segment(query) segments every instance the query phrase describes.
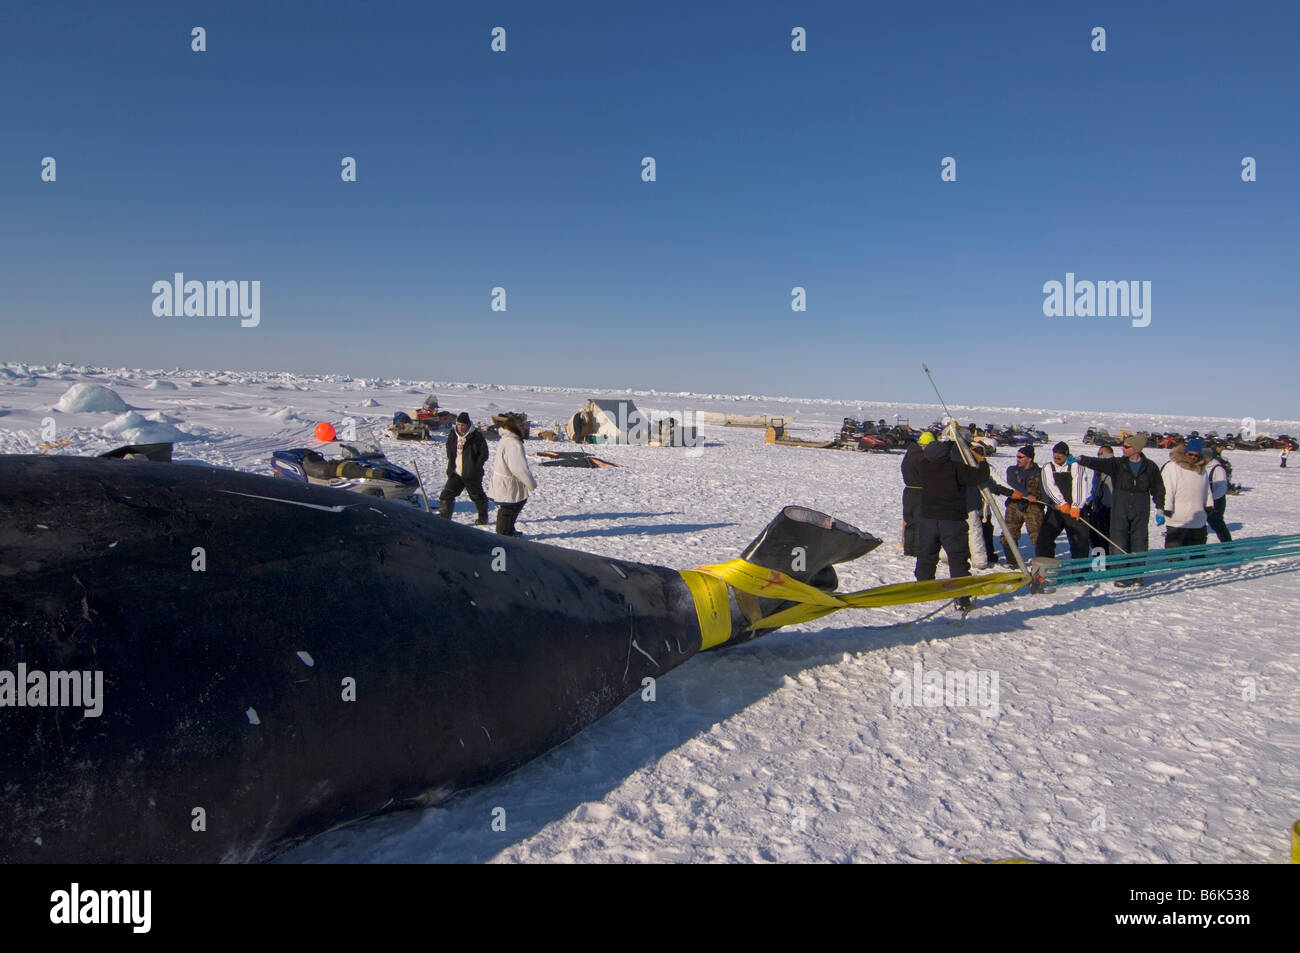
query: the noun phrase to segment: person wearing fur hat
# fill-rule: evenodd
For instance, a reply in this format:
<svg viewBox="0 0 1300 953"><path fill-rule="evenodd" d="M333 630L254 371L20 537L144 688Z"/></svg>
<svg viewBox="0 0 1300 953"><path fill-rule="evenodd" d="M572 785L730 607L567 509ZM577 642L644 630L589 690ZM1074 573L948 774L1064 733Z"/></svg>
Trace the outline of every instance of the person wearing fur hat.
<svg viewBox="0 0 1300 953"><path fill-rule="evenodd" d="M457 418L453 432L448 435L446 446L448 459L446 484L439 496L439 516L451 519L455 500L462 491L466 492L478 510L477 525L487 525L488 500L481 485L489 454L485 438L473 425L468 413L462 411Z"/></svg>
<svg viewBox="0 0 1300 953"><path fill-rule="evenodd" d="M1036 547L1038 535L1042 525L1045 506L1040 502L1041 488L1041 468L1035 463L1035 446L1027 444L1017 450L1016 463L1008 467L1006 473L1006 484L1010 489L1005 507L1004 518L1011 538L1003 537L1004 554L1008 563L1014 564L1015 560L1011 553L1012 549L1018 548L1021 528L1027 526L1031 545Z"/></svg>
<svg viewBox="0 0 1300 953"><path fill-rule="evenodd" d="M1214 502L1201 439L1192 439L1170 450L1170 461L1162 467L1161 474L1165 490L1165 503L1162 522L1166 525L1166 549L1188 546L1205 545L1208 534L1208 511L1213 508Z"/></svg>
<svg viewBox="0 0 1300 953"><path fill-rule="evenodd" d="M1147 444L1147 434L1132 434L1123 440L1123 456L1106 458L1083 456L1076 461L1082 466L1112 477L1112 505L1109 535L1112 541L1111 554L1145 552L1149 547L1149 524L1152 504L1161 511L1165 504L1165 488L1159 468L1142 453ZM1141 585L1141 579L1116 581L1116 586Z"/></svg>
<svg viewBox="0 0 1300 953"><path fill-rule="evenodd" d="M496 533L507 536L523 536L515 528L515 523L527 500L529 494L536 489L537 484L528 466L522 443L522 431L518 422L513 419L502 419L499 423L501 442L489 482L488 493L498 504Z"/></svg>
<svg viewBox="0 0 1300 953"><path fill-rule="evenodd" d="M1059 441L1054 447L1050 460L1042 465L1042 482L1043 495L1050 505L1038 534L1035 551L1037 556L1051 557L1055 555L1056 541L1062 530L1066 531L1071 559L1087 558L1090 551L1090 539L1087 527L1080 519L1086 499L1084 470L1070 453L1068 445Z"/></svg>

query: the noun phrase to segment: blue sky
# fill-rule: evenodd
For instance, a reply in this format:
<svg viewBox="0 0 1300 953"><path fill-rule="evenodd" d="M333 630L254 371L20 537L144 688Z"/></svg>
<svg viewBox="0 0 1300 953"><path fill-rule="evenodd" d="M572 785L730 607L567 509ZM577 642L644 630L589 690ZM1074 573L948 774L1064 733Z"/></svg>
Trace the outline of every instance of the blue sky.
<svg viewBox="0 0 1300 953"><path fill-rule="evenodd" d="M8 3L0 8L0 283L0 360L340 372L360 375L912 401L932 395L919 366L928 361L952 402L1268 417L1295 416L1300 184L1300 7L1294 3L931 3L883 9L851 3L163 3ZM236 318L156 318L150 286L180 270L189 280L261 280L261 325L243 329ZM1151 281L1152 320L1044 317L1042 285L1069 272L1081 279ZM358 182L340 181L341 157L357 157ZM208 52L190 51L191 27L206 27ZM1242 156L1256 157L1259 181L1241 182ZM807 28L808 52L790 51L792 27ZM57 159L57 182L40 182L41 157ZM656 157L658 181L641 182L641 157ZM957 182L940 182L942 157L957 158ZM489 50L493 26L507 29L507 53ZM790 311L793 286L807 288L808 311ZM492 287L506 287L508 311L490 311ZM1107 52L1090 51L1092 27L1107 29Z"/></svg>

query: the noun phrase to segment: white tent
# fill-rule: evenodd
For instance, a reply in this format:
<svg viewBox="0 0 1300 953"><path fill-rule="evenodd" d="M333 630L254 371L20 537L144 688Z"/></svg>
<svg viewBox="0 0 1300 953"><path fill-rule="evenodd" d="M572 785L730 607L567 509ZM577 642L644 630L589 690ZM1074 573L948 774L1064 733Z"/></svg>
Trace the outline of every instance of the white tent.
<svg viewBox="0 0 1300 953"><path fill-rule="evenodd" d="M644 429L642 415L630 399L601 399L588 401L565 425L565 433L572 441L583 442L590 436L604 437L604 442L615 443L629 443L629 430L635 431L639 424Z"/></svg>
<svg viewBox="0 0 1300 953"><path fill-rule="evenodd" d="M639 410L630 398L609 399L589 400L564 426L565 435L576 442L585 442L593 435L600 442L649 446L697 446L698 436L695 426L675 419L672 415L662 413L651 416Z"/></svg>

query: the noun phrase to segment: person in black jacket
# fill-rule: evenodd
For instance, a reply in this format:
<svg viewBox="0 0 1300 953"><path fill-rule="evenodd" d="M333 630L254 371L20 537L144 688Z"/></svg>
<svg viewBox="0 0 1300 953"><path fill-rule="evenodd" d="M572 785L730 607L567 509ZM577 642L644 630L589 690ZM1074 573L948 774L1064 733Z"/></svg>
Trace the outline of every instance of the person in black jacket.
<svg viewBox="0 0 1300 953"><path fill-rule="evenodd" d="M903 556L914 557L918 555L917 537L919 528L922 489L920 469L924 447L934 440L934 435L927 431L921 434L919 440L909 444L901 464L901 469L904 486L903 497Z"/></svg>
<svg viewBox="0 0 1300 953"><path fill-rule="evenodd" d="M1124 456L1120 458L1079 457L1078 464L1112 478L1112 504L1109 534L1113 543L1130 553L1148 551L1148 530L1152 502L1158 510L1164 510L1165 488L1159 467L1141 452L1146 445L1146 434L1128 436L1123 442ZM1118 581L1116 585L1141 584L1141 579ZM1112 556L1120 551L1112 544Z"/></svg>
<svg viewBox="0 0 1300 953"><path fill-rule="evenodd" d="M947 554L950 578L970 576L966 487L979 485L990 478L987 461L972 467L953 459L954 445L947 441L934 441L923 450L924 458L921 465L922 501L915 575L918 581L934 580L941 548ZM970 605L969 597L960 600L964 609Z"/></svg>
<svg viewBox="0 0 1300 953"><path fill-rule="evenodd" d="M448 459L446 483L439 497L439 516L451 519L455 500L463 490L475 504L478 512L477 525L487 525L488 501L482 486L482 480L489 453L485 438L473 425L467 412L461 412L457 418L454 431L448 435L446 446Z"/></svg>
<svg viewBox="0 0 1300 953"><path fill-rule="evenodd" d="M1094 471L1086 502L1081 515L1090 525L1088 529L1090 550L1100 549L1105 552L1109 546L1102 533L1109 533L1113 495L1113 477ZM1104 444L1099 446L1097 454L1098 458L1104 460L1114 460L1114 449L1109 445Z"/></svg>

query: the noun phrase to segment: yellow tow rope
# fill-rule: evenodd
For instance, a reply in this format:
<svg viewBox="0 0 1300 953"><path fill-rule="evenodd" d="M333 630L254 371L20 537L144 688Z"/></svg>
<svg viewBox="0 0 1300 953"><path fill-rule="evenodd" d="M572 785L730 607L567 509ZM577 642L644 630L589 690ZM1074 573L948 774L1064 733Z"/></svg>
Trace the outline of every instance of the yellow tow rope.
<svg viewBox="0 0 1300 953"><path fill-rule="evenodd" d="M848 593L827 593L792 578L779 570L767 569L738 558L722 563L680 572L694 598L702 635L702 650L727 642L731 635L731 620L727 587L755 597L794 602L798 604L749 622L747 629L772 628L809 622L845 608L874 608L962 597L1014 592L1031 580L1023 573L1000 573L940 580L894 584Z"/></svg>

